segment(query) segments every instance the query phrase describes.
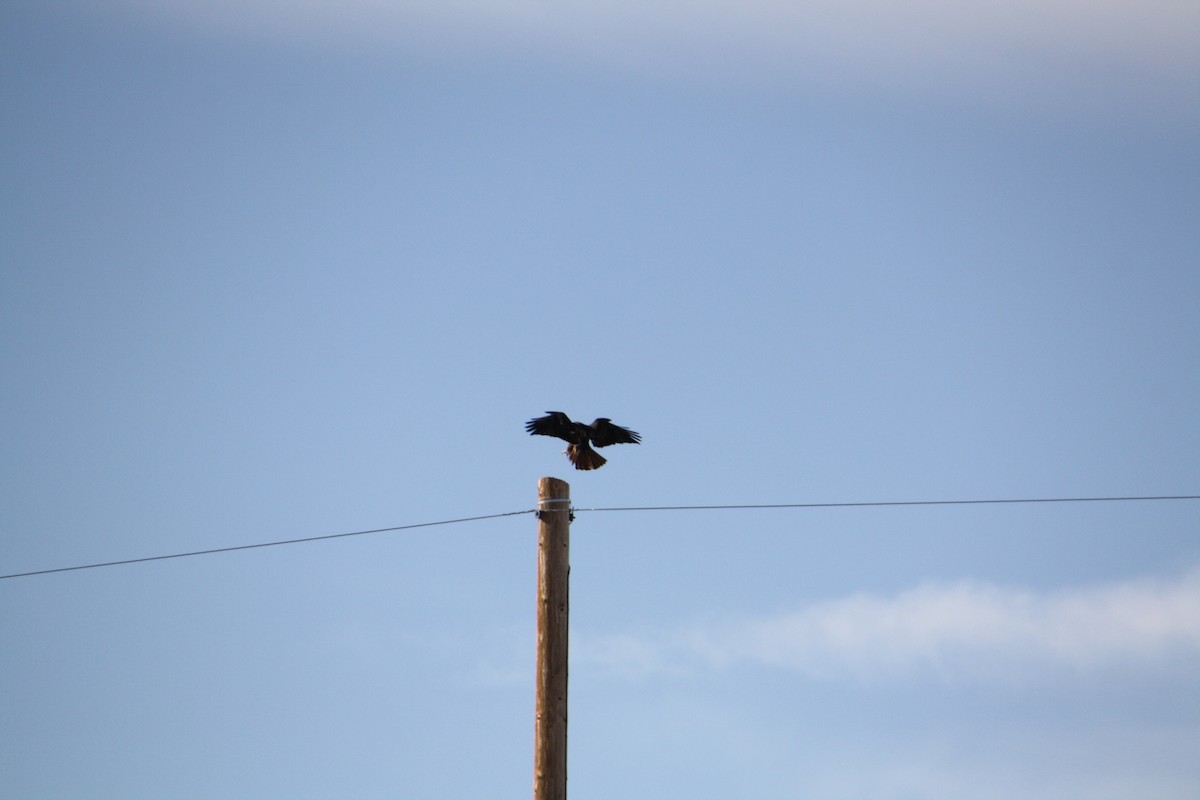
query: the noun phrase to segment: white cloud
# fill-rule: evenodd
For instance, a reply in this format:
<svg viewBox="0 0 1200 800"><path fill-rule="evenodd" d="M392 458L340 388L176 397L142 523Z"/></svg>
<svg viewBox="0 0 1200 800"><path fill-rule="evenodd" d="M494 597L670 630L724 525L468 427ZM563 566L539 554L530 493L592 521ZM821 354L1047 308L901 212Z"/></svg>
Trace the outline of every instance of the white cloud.
<svg viewBox="0 0 1200 800"><path fill-rule="evenodd" d="M1045 84L1079 69L1103 64L1109 84L1137 75L1195 87L1200 63L1200 4L1183 0L1090 0L914 0L900 4L891 0L729 0L701 3L674 0L579 0L565 3L540 0L171 0L124 0L125 4L216 28L312 40L422 44L435 48L478 47L555 52L562 56L605 63L622 68L715 73L751 68L782 76L827 74L871 80L974 81L1019 73Z"/></svg>
<svg viewBox="0 0 1200 800"><path fill-rule="evenodd" d="M1047 675L1075 675L1123 669L1167 668L1184 663L1200 668L1200 569L1174 581L1143 580L1042 593L972 581L922 585L893 596L861 594L809 605L791 613L698 626L657 636L582 637L573 652L586 663L629 677L669 670L698 670L751 664L798 671L817 677L851 676L872 680L933 673L949 680L1018 680Z"/></svg>

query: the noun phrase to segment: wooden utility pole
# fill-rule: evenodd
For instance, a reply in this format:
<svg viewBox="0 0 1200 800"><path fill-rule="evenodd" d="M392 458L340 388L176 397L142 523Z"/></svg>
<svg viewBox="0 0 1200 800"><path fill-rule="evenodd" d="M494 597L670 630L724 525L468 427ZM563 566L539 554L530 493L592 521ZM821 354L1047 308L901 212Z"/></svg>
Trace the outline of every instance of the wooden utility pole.
<svg viewBox="0 0 1200 800"><path fill-rule="evenodd" d="M537 621L536 708L534 800L566 800L567 769L568 616L569 606L569 529L571 518L569 484L557 478L545 477L539 480L538 606Z"/></svg>

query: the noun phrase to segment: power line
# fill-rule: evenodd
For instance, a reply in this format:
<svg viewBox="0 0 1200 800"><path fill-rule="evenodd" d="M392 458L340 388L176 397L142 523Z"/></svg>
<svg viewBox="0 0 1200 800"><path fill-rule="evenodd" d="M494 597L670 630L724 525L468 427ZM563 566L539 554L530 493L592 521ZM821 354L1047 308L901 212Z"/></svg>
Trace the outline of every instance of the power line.
<svg viewBox="0 0 1200 800"><path fill-rule="evenodd" d="M972 505L1080 503L1200 500L1200 495L1121 496L1048 498L943 500L751 504L681 505L665 506L573 508L573 512L658 511L847 508ZM1 575L0 580L198 556L343 538L492 519L509 516L537 513L535 509L516 511L350 532L315 536L163 555L96 563Z"/></svg>
<svg viewBox="0 0 1200 800"><path fill-rule="evenodd" d="M48 569L5 575L0 575L0 580L131 564L231 552L237 551L367 535L372 534L492 519L501 517L533 513L533 509L518 511L430 522L351 532L324 535L187 552L122 560Z"/></svg>
<svg viewBox="0 0 1200 800"><path fill-rule="evenodd" d="M1184 495L1180 496L1129 496L1049 498L996 499L894 501L801 503L771 504L676 505L672 506L619 507L573 508L575 512L652 511L706 510L843 508L964 505L1078 503L1146 501L1200 500L1200 495Z"/></svg>

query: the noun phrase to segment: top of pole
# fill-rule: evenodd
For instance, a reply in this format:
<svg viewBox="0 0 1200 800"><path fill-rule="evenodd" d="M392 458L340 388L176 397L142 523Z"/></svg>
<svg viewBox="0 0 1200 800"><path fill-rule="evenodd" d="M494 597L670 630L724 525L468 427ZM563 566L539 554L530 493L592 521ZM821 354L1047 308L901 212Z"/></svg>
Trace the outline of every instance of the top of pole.
<svg viewBox="0 0 1200 800"><path fill-rule="evenodd" d="M539 479L538 494L539 510L568 510L570 503L570 485L562 479L551 477L543 477Z"/></svg>

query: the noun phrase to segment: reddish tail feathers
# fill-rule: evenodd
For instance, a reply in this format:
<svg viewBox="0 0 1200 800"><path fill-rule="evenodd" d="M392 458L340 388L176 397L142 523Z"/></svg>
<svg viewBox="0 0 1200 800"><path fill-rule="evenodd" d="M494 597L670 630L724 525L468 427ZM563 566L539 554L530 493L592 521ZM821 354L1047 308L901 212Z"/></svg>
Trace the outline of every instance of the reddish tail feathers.
<svg viewBox="0 0 1200 800"><path fill-rule="evenodd" d="M588 443L570 444L565 452L578 470L592 470L603 466L607 460L590 447Z"/></svg>

